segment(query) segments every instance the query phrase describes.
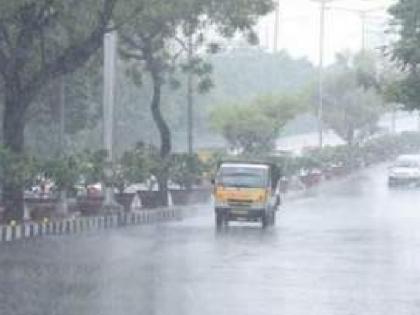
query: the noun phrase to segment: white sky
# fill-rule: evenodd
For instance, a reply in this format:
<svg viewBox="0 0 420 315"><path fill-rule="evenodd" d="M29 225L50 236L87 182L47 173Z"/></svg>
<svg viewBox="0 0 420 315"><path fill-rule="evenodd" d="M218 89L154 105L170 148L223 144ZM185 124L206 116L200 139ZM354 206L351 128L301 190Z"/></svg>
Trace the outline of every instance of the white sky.
<svg viewBox="0 0 420 315"><path fill-rule="evenodd" d="M326 11L325 28L325 59L327 64L333 62L336 53L344 50L359 51L362 46L362 21L360 13L346 11L342 9L359 10L367 10L365 39L366 47L372 49L386 42L386 38L383 33L388 17L386 13L387 7L392 4L393 0L335 0L326 5L331 8ZM314 63L318 63L319 49L319 3L311 0L278 0L280 4L279 49L286 49L293 57L306 57ZM261 46L273 50L274 42L274 14L263 19L258 27Z"/></svg>

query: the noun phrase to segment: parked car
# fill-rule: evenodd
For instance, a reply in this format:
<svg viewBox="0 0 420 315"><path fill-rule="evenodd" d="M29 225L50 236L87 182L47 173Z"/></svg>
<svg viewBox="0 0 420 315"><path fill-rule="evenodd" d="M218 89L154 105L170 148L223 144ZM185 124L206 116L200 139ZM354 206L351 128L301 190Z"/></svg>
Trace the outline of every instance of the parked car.
<svg viewBox="0 0 420 315"><path fill-rule="evenodd" d="M413 184L417 186L420 185L420 155L400 155L396 160L393 165L389 168L388 179L388 184L391 188L393 186L404 185L411 185Z"/></svg>

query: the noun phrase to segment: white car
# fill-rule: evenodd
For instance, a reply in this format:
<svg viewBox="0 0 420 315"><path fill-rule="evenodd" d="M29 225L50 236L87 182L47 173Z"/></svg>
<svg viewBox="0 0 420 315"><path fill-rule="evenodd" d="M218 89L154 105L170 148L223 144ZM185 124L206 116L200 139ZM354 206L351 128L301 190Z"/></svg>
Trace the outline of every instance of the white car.
<svg viewBox="0 0 420 315"><path fill-rule="evenodd" d="M394 163L389 169L388 180L388 186L407 185L412 185L410 184L420 185L420 155L400 155Z"/></svg>

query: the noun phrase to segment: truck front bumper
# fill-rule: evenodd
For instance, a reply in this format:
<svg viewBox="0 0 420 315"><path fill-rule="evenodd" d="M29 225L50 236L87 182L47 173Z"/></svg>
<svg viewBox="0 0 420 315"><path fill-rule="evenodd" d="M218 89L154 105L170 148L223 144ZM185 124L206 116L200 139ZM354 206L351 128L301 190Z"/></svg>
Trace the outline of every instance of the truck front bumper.
<svg viewBox="0 0 420 315"><path fill-rule="evenodd" d="M226 220L233 221L257 221L261 219L266 212L266 209L262 208L243 208L221 207L217 207L216 206L215 211L217 215L222 215Z"/></svg>

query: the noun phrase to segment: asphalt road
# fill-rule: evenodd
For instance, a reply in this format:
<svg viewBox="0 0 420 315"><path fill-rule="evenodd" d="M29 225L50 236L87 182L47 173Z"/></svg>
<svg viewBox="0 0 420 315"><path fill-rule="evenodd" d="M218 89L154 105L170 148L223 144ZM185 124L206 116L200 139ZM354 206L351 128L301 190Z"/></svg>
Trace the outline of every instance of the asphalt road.
<svg viewBox="0 0 420 315"><path fill-rule="evenodd" d="M383 165L338 182L331 183L298 199L288 201L279 213L276 227L264 231L254 225L235 225L220 233L215 233L212 209L204 207L198 215L181 222L129 228L76 237L58 237L21 243L0 245L0 315L155 315L228 315L269 314L278 315L341 314L420 315L420 190L410 188L390 190L386 187L386 167Z"/></svg>

